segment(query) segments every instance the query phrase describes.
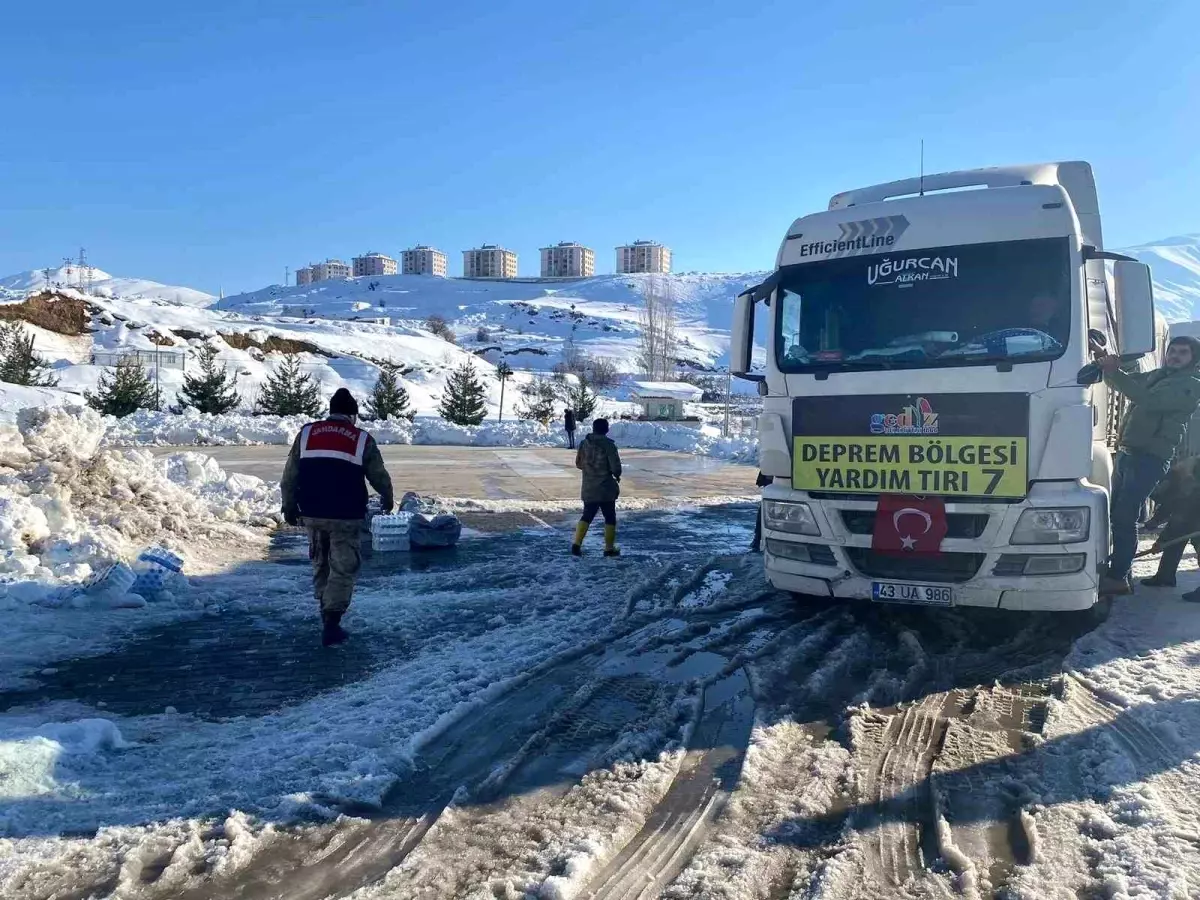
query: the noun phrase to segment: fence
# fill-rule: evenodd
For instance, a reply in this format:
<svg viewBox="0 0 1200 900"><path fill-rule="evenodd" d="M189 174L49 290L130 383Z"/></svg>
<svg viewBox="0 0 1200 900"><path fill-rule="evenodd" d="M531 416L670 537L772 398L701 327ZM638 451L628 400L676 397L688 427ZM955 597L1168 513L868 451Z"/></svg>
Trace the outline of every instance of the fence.
<svg viewBox="0 0 1200 900"><path fill-rule="evenodd" d="M187 356L186 351L164 350L124 350L120 351L92 351L89 362L94 365L105 366L115 366L127 361L136 362L146 367L153 367L184 370Z"/></svg>

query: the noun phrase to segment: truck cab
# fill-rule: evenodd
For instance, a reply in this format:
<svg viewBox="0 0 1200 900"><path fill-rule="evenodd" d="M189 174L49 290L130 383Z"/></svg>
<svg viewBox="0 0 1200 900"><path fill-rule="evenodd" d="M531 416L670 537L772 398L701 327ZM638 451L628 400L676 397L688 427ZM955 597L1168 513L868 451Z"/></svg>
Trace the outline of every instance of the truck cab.
<svg viewBox="0 0 1200 900"><path fill-rule="evenodd" d="M783 237L771 277L737 298L732 331L731 370L761 383L760 469L775 480L763 490L764 561L768 580L779 589L839 598L1032 610L1074 610L1092 607L1109 551L1108 503L1113 405L1092 361L1092 347L1102 346L1132 364L1155 349L1155 321L1148 266L1105 250L1092 168L1086 162L1062 162L945 173L835 194L826 210L795 219ZM884 551L877 544L881 497L903 545ZM932 550L920 542L930 527L928 502L936 503L944 535ZM755 318L765 316L765 367L752 367Z"/></svg>

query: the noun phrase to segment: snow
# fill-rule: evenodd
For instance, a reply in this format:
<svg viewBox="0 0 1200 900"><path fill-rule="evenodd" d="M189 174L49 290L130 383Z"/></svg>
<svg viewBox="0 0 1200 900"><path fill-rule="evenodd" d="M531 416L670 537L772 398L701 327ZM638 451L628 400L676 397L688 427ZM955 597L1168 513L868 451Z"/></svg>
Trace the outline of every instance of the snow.
<svg viewBox="0 0 1200 900"><path fill-rule="evenodd" d="M1200 232L1161 240L1130 248L1121 251L1149 265L1152 271L1155 308L1170 322L1183 322L1200 320Z"/></svg>
<svg viewBox="0 0 1200 900"><path fill-rule="evenodd" d="M237 413L214 416L190 410L180 415L144 410L119 419L108 419L107 441L114 445L203 445L290 444L307 419L303 417L253 416ZM476 426L458 426L436 417L417 417L414 421L396 420L363 423L380 444L406 444L497 447L566 446L563 430L527 420L489 422ZM710 425L691 426L622 420L611 421L609 435L620 447L665 450L696 454L750 464L757 460L757 438L753 435L722 436L720 430Z"/></svg>
<svg viewBox="0 0 1200 900"><path fill-rule="evenodd" d="M88 580L115 563L131 564L144 548L160 543L184 557L186 570L197 574L211 569L213 555L235 560L257 551L262 541L246 527L273 525L278 520L279 488L247 475L227 475L212 460L192 452L157 459L147 451L101 447L106 423L91 409L46 407L19 412L16 425L0 425L0 610L6 616L8 643L0 681L9 679L12 669L61 652L74 641L103 641L105 629L120 623L99 621L89 616L142 608L147 604L140 595L87 587ZM156 622L195 608L185 581L174 587L183 593L157 596L163 609L153 617Z"/></svg>
<svg viewBox="0 0 1200 900"><path fill-rule="evenodd" d="M52 388L27 387L0 382L0 423L14 424L19 411L26 408L37 407L54 407L68 405L81 405L83 401L79 395Z"/></svg>
<svg viewBox="0 0 1200 900"><path fill-rule="evenodd" d="M667 382L633 381L631 395L640 399L650 399L659 398L676 399L693 402L698 402L703 394L703 390L685 382Z"/></svg>
<svg viewBox="0 0 1200 900"><path fill-rule="evenodd" d="M90 278L92 293L99 297L134 299L156 299L179 305L205 307L217 302L217 297L191 288L168 285L145 279L117 277L92 267ZM33 270L15 275L0 278L0 292L23 293L42 290L50 286L68 287L79 283L79 266L64 266L50 269L48 282L44 270Z"/></svg>
<svg viewBox="0 0 1200 900"><path fill-rule="evenodd" d="M66 722L47 723L31 729L0 729L0 797L13 799L48 794L71 789L66 777L70 767L70 757L122 750L132 746L123 739L117 726L110 720L93 718Z"/></svg>

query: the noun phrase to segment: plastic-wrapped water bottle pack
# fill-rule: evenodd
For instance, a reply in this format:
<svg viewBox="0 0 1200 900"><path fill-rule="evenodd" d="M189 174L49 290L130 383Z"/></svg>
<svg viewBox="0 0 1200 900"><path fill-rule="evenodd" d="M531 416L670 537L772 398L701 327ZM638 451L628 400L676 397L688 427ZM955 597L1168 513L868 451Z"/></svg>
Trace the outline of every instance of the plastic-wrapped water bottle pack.
<svg viewBox="0 0 1200 900"><path fill-rule="evenodd" d="M132 566L137 578L129 590L149 600L157 600L164 599L186 585L182 572L183 561L180 556L162 546L153 546L143 551Z"/></svg>
<svg viewBox="0 0 1200 900"><path fill-rule="evenodd" d="M406 512L388 514L377 514L371 517L370 526L372 549L377 552L394 552L408 549L409 543L409 527L412 516Z"/></svg>

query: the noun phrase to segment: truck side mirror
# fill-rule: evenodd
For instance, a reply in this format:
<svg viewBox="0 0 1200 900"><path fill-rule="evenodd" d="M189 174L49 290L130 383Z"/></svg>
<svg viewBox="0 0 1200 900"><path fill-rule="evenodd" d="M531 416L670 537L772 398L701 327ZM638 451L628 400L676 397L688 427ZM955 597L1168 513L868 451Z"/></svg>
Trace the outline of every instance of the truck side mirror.
<svg viewBox="0 0 1200 900"><path fill-rule="evenodd" d="M1077 375L1077 385L1089 385L1098 383L1103 379L1103 375L1102 371L1097 363L1093 362L1085 365L1079 371Z"/></svg>
<svg viewBox="0 0 1200 900"><path fill-rule="evenodd" d="M1116 260L1113 267L1114 289L1118 322L1118 353L1122 356L1150 353L1156 349L1154 309L1150 267L1144 263L1127 260Z"/></svg>
<svg viewBox="0 0 1200 900"><path fill-rule="evenodd" d="M752 288L736 296L731 327L730 370L733 375L744 375L750 372L752 363L752 351L754 332L754 297L756 288Z"/></svg>

